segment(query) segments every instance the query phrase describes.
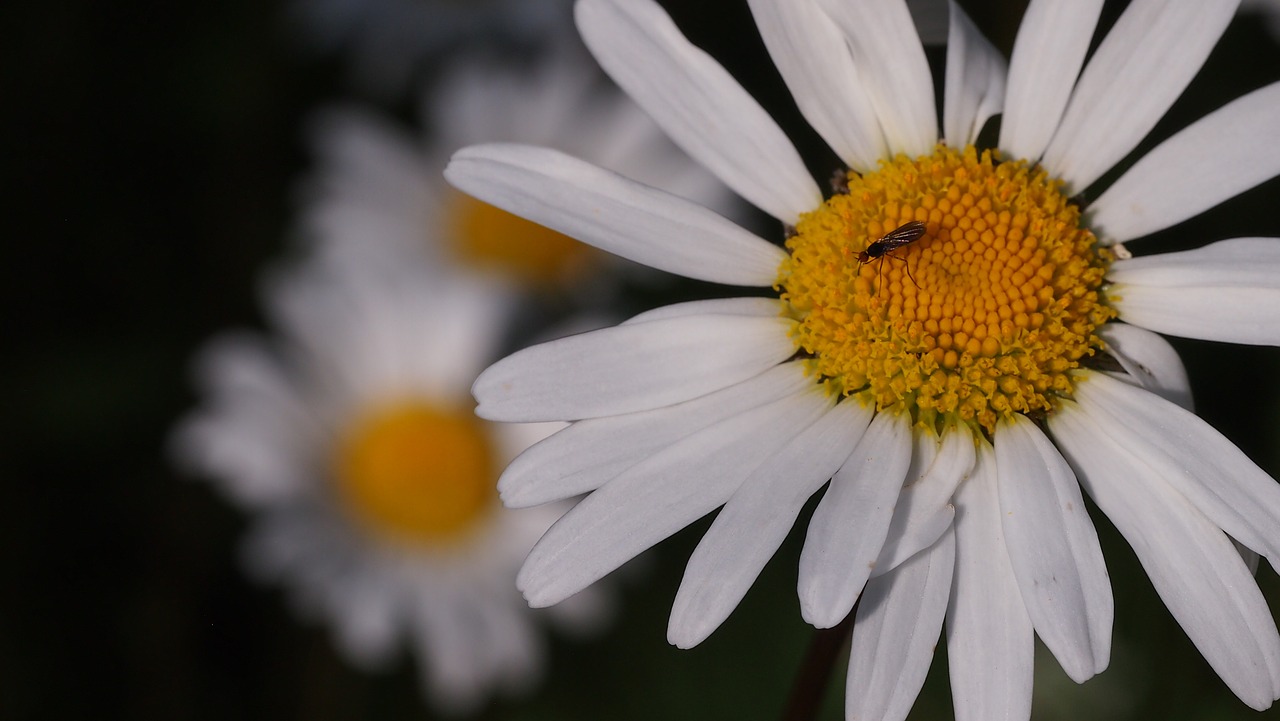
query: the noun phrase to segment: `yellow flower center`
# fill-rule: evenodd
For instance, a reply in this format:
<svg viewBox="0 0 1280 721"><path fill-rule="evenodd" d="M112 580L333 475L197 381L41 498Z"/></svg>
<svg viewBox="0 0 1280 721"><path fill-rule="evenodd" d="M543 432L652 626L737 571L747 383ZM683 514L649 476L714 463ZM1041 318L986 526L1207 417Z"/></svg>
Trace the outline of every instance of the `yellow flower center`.
<svg viewBox="0 0 1280 721"><path fill-rule="evenodd" d="M848 174L848 192L835 195L799 221L777 280L786 313L798 321L793 337L812 372L831 390L877 408L909 413L916 424L938 430L947 422L962 421L990 436L1001 416L1050 412L1057 397L1071 397L1072 369L1104 345L1094 330L1116 314L1099 294L1104 272L1113 258L1080 223L1080 209L1061 193L1061 183L1023 161L999 163L988 150L980 154L971 146L958 151L940 144L933 154L913 159L898 155L867 175ZM919 238L896 246L882 238L912 220L925 224Z"/></svg>
<svg viewBox="0 0 1280 721"><path fill-rule="evenodd" d="M461 537L496 506L494 457L483 425L469 410L440 408L426 403L410 402L378 408L353 424L338 444L336 466L339 491L357 517L372 528L397 539L437 546Z"/></svg>
<svg viewBox="0 0 1280 721"><path fill-rule="evenodd" d="M452 239L454 252L462 262L508 275L522 282L546 286L577 276L592 260L594 249L565 235L461 193L453 195Z"/></svg>

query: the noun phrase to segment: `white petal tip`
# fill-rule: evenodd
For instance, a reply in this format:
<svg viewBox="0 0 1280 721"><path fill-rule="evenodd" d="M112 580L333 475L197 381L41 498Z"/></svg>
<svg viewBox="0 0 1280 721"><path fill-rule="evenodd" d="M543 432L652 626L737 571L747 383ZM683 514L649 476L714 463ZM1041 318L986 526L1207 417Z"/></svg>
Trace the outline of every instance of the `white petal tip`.
<svg viewBox="0 0 1280 721"><path fill-rule="evenodd" d="M503 506L510 509L515 509L528 508L540 504L530 502L518 492L513 492L504 489L499 485L498 490L499 494L499 498Z"/></svg>
<svg viewBox="0 0 1280 721"><path fill-rule="evenodd" d="M452 186L462 189L467 184L463 178L465 172L461 166L465 165L479 155L477 151L482 149L478 146L468 146L455 151L443 170L443 176Z"/></svg>
<svg viewBox="0 0 1280 721"><path fill-rule="evenodd" d="M446 181L456 186L455 178L457 173L455 162L452 158L447 164L443 170L442 173Z"/></svg>
<svg viewBox="0 0 1280 721"><path fill-rule="evenodd" d="M668 643L682 650L689 650L700 644L707 637L703 635L690 634L689 629L674 629L668 628L667 639Z"/></svg>
<svg viewBox="0 0 1280 721"><path fill-rule="evenodd" d="M844 619L844 615L837 616L828 610L818 610L802 608L802 619L817 629L828 629L837 625Z"/></svg>
<svg viewBox="0 0 1280 721"><path fill-rule="evenodd" d="M1268 710L1275 699L1265 699L1265 697L1260 697L1256 700L1242 699L1246 705L1259 712Z"/></svg>
<svg viewBox="0 0 1280 721"><path fill-rule="evenodd" d="M545 590L547 589L535 588L529 589L524 587L517 581L517 587L521 590L524 597L528 604L532 608L545 608L554 605L563 599L554 597Z"/></svg>
<svg viewBox="0 0 1280 721"><path fill-rule="evenodd" d="M1099 672L1096 670L1091 668L1082 672L1081 670L1077 669L1069 670L1064 668L1064 670L1072 681L1078 684L1082 684L1094 677Z"/></svg>
<svg viewBox="0 0 1280 721"><path fill-rule="evenodd" d="M529 497L529 483L526 475L516 472L518 464L514 462L503 470L497 481L496 486L502 504L509 508L521 508L533 505L538 505L538 503L529 503L525 500Z"/></svg>

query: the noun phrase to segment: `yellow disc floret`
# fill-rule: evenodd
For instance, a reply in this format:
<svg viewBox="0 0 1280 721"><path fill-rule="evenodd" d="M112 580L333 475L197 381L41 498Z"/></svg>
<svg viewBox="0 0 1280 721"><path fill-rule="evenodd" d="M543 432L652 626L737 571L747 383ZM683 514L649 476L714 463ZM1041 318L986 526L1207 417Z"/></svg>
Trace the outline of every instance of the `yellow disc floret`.
<svg viewBox="0 0 1280 721"><path fill-rule="evenodd" d="M913 159L898 155L867 175L848 174L848 189L802 217L787 245L791 256L781 265L778 285L786 312L798 321L793 337L813 372L833 392L849 396L878 409L906 412L920 425L937 428L960 420L991 435L999 418L1015 413L1034 414L1052 411L1055 398L1072 395L1071 369L1103 346L1095 329L1116 314L1099 295L1103 276L1112 257L1080 223L1079 208L1061 193L1061 183L1024 162L998 162L989 150L980 154L971 146L959 151L940 145L933 154ZM918 239L895 248L880 239L909 221L923 221L926 230Z"/></svg>
<svg viewBox="0 0 1280 721"><path fill-rule="evenodd" d="M457 192L453 198L451 238L454 252L461 263L501 273L522 282L546 286L572 278L587 266L596 250L587 245L546 227Z"/></svg>
<svg viewBox="0 0 1280 721"><path fill-rule="evenodd" d="M467 409L448 409L421 402L404 402L376 408L351 426L337 446L336 475L341 498L345 500L355 516L375 531L403 540L431 546L439 545L461 537L496 506L494 457L483 424Z"/></svg>

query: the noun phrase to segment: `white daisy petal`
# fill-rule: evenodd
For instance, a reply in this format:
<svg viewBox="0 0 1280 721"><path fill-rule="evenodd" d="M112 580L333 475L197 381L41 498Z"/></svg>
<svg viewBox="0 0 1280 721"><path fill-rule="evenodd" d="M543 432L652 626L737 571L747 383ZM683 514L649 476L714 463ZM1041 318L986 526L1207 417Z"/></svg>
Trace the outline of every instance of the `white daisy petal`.
<svg viewBox="0 0 1280 721"><path fill-rule="evenodd" d="M690 44L663 10L651 0L579 0L574 11L584 41L607 74L653 117L673 141L746 199L785 223L794 224L801 213L809 211L822 202L821 192L788 139L769 116L723 68L700 49Z"/></svg>
<svg viewBox="0 0 1280 721"><path fill-rule="evenodd" d="M483 201L614 254L662 270L692 278L731 285L770 286L776 279L778 266L786 253L710 210L679 197L639 183L554 150L517 144L489 144L464 148L456 153L443 173L451 184Z"/></svg>
<svg viewBox="0 0 1280 721"><path fill-rule="evenodd" d="M794 362L776 366L755 377L721 390L680 404L634 413L580 421L530 447L509 465L497 482L504 505L511 507L528 507L592 491L633 465L671 444L705 427L750 409L796 393L814 383L805 375L802 364Z"/></svg>
<svg viewBox="0 0 1280 721"><path fill-rule="evenodd" d="M836 474L811 519L799 564L798 589L803 620L821 629L835 626L847 616L871 572L885 540L895 504L911 460L912 432L906 417L893 413L878 413L852 454Z"/></svg>
<svg viewBox="0 0 1280 721"><path fill-rule="evenodd" d="M986 122L991 116L1001 111L1004 100L1007 64L1004 58L981 32L955 1L950 0L950 27L947 51L944 110L944 137L948 145L958 148L974 143Z"/></svg>
<svg viewBox="0 0 1280 721"><path fill-rule="evenodd" d="M925 437L917 437L913 446L912 464L896 505L885 543L875 564L872 579L892 570L915 554L933 545L951 525L954 514L951 499L957 486L972 470L976 458L972 433L962 424L949 427L940 441Z"/></svg>
<svg viewBox="0 0 1280 721"><path fill-rule="evenodd" d="M1038 634L1071 678L1079 684L1106 668L1109 658L1114 610L1110 584L1096 532L1088 516L1078 484L1067 462L1029 418L1015 415L998 423L994 436L1002 527L1009 557L1028 614Z"/></svg>
<svg viewBox="0 0 1280 721"><path fill-rule="evenodd" d="M1086 490L1131 545L1161 598L1213 669L1243 701L1258 710L1266 709L1280 693L1280 635L1259 589L1226 535L1185 497L1163 482L1163 458L1149 464L1150 448L1127 443L1112 436L1119 424L1100 425L1098 415L1067 401L1048 420L1055 439L1076 470ZM1196 452L1213 459L1213 452L1193 447Z"/></svg>
<svg viewBox="0 0 1280 721"><path fill-rule="evenodd" d="M906 718L923 684L933 657L950 597L955 558L955 535L948 530L927 552L918 554L889 574L869 580L857 610L846 684L845 717L849 719L876 719L880 721L901 721Z"/></svg>
<svg viewBox="0 0 1280 721"><path fill-rule="evenodd" d="M691 315L719 314L767 317L777 317L782 315L782 307L778 298L754 297L711 299L684 302L667 305L643 312L623 322L624 325Z"/></svg>
<svg viewBox="0 0 1280 721"><path fill-rule="evenodd" d="M1160 335L1126 323L1107 323L1096 331L1107 345L1107 350L1140 386L1188 410L1194 410L1191 389L1186 371L1175 349Z"/></svg>
<svg viewBox="0 0 1280 721"><path fill-rule="evenodd" d="M1187 337L1248 344L1280 345L1280 238L1238 238L1216 242L1198 249L1116 261L1108 272L1108 278L1113 284L1109 295L1122 320L1162 333Z"/></svg>
<svg viewBox="0 0 1280 721"><path fill-rule="evenodd" d="M1244 544L1268 557L1274 567L1280 559L1280 485L1209 424L1194 414L1153 394L1102 374L1090 374L1076 385L1075 395L1081 409L1094 423L1106 425L1115 441L1139 456L1145 465L1159 472L1159 477L1188 499L1213 522Z"/></svg>
<svg viewBox="0 0 1280 721"><path fill-rule="evenodd" d="M818 0L820 5L844 33L858 63L859 71L874 106L891 152L917 156L932 152L937 142L938 132L932 75L922 46L906 4L898 0L883 0L879 2L849 2L845 0Z"/></svg>
<svg viewBox="0 0 1280 721"><path fill-rule="evenodd" d="M786 2L771 0L749 0L749 4L765 44L776 67L786 83L803 116L850 168L863 173L876 169L878 160L889 154L871 99L859 76L845 37L813 0L793 0Z"/></svg>
<svg viewBox="0 0 1280 721"><path fill-rule="evenodd" d="M633 557L724 503L754 470L825 413L829 402L815 385L799 393L747 411L691 435L642 461L588 496L548 530L529 555L518 576L517 585L531 605L538 607L554 604L578 592Z"/></svg>
<svg viewBox="0 0 1280 721"><path fill-rule="evenodd" d="M1280 83L1274 83L1239 98L1193 123L1143 156L1090 205L1090 225L1104 242L1125 242L1177 224L1280 174Z"/></svg>
<svg viewBox="0 0 1280 721"><path fill-rule="evenodd" d="M1033 676L1034 631L1009 560L1001 523L994 451L984 443L979 450L973 475L962 484L956 496L956 564L946 622L948 662L956 721L987 721L991 719L1026 719L1030 717Z"/></svg>
<svg viewBox="0 0 1280 721"><path fill-rule="evenodd" d="M697 397L751 378L795 353L794 342L787 336L791 320L731 315L686 316L597 330L529 347L500 360L479 375L472 390L479 403L475 413L485 419L507 421L577 420L658 408Z"/></svg>
<svg viewBox="0 0 1280 721"><path fill-rule="evenodd" d="M1041 157L1058 127L1081 69L1103 5L1102 0L1034 0L1028 6L1020 24L1012 54L998 147L1010 157L1036 161Z"/></svg>
<svg viewBox="0 0 1280 721"><path fill-rule="evenodd" d="M1227 287L1280 287L1277 272L1280 267L1280 238L1250 237L1218 241L1196 249L1145 256L1115 261L1106 275L1111 282L1178 288L1194 283Z"/></svg>
<svg viewBox="0 0 1280 721"><path fill-rule="evenodd" d="M1089 61L1070 100L1060 126L1043 155L1042 164L1067 183L1070 193L1080 192L1128 154L1156 124L1196 74L1232 18L1240 0L1202 0L1198 2L1170 2L1166 0L1136 0L1128 6Z"/></svg>
<svg viewBox="0 0 1280 721"><path fill-rule="evenodd" d="M672 609L668 630L668 642L684 649L704 641L733 611L787 535L806 501L836 472L851 453L874 414L856 402L840 403L755 470L725 505L690 558Z"/></svg>

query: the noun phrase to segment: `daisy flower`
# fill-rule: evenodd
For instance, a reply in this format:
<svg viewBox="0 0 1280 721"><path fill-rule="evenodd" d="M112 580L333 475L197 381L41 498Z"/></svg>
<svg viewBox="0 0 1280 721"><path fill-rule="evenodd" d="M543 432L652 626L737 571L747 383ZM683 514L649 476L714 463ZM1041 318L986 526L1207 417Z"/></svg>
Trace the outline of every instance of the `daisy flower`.
<svg viewBox="0 0 1280 721"><path fill-rule="evenodd" d="M940 128L927 59L901 0L749 0L763 41L805 118L849 167L836 193L825 197L776 123L714 60L688 42L652 0L579 0L578 26L598 62L683 147L736 191L787 226L785 250L686 200L546 149L508 144L476 146L457 153L445 174L459 189L623 257L692 278L776 293L661 307L613 327L524 349L486 369L473 387L480 417L503 421L574 421L517 458L498 482L507 505L527 506L590 492L537 543L517 581L534 607L571 597L637 553L723 505L689 561L672 610L667 638L682 648L700 643L731 613L812 496L827 486L809 523L799 562L798 592L803 619L818 627L833 627L856 608L846 698L848 718L903 719L919 691L944 624L956 719L1029 718L1034 637L1039 636L1070 677L1081 683L1108 665L1113 615L1109 578L1081 486L1128 540L1169 610L1231 690L1257 710L1280 696L1280 634L1250 571L1231 541L1280 562L1280 485L1189 409L1187 379L1176 354L1159 333L1233 343L1280 345L1280 238L1234 238L1193 250L1132 258L1123 245L1185 220L1280 172L1280 83L1251 92L1194 123L1145 154L1085 207L1073 199L1130 154L1189 83L1232 18L1238 2L1131 2L1085 64L1102 1L1032 0L1007 63L952 2ZM997 149L973 147L986 119L1002 113Z"/></svg>
<svg viewBox="0 0 1280 721"><path fill-rule="evenodd" d="M473 54L453 64L424 102L428 138L420 141L375 114L349 107L329 110L316 119L311 134L317 160L316 171L302 186L301 234L338 266L417 263L491 275L535 287L552 287L582 276L594 259L607 257L561 234L483 203L450 187L439 173L453 151L486 138L539 144L563 150L727 213L735 206L731 191L676 147L630 99L606 82L582 51L566 48L525 66Z"/></svg>
<svg viewBox="0 0 1280 721"><path fill-rule="evenodd" d="M198 371L206 402L181 425L174 440L178 458L195 471L211 476L232 499L256 514L244 550L245 562L257 577L286 585L302 614L332 625L339 649L355 664L368 669L389 662L404 641L417 653L427 697L444 711L469 711L493 691L518 691L535 679L543 660L537 617L513 589L515 572L531 545L566 508L504 510L492 488L499 469L517 453L555 428L538 425L492 425L475 418L466 389L484 362L492 359L511 301L490 288L407 270L396 276L333 275L310 267L281 278L269 289L269 306L283 336L277 342L244 335L220 337L205 350ZM601 599L589 597L552 614L568 628L600 621Z"/></svg>

